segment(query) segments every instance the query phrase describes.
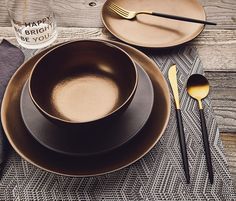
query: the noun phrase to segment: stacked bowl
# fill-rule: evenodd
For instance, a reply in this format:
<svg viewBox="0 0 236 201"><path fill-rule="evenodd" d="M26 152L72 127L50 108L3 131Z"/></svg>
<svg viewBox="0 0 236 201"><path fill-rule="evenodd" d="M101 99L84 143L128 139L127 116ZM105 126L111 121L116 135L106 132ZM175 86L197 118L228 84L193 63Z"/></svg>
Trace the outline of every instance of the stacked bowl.
<svg viewBox="0 0 236 201"><path fill-rule="evenodd" d="M21 105L22 116L26 126L35 139L45 146L51 149L65 154L82 155L96 154L108 151L117 147L126 142L139 132L140 128L147 119L151 112L153 99L153 91L151 90L151 96L149 97L151 104L148 104L146 115L141 120L137 120L137 125L132 126L127 130L122 123L130 113L128 108L134 97L138 84L138 71L136 65L128 54L120 48L102 41L76 41L61 45L53 49L46 54L35 64L28 81L27 86L23 91ZM39 112L33 112L33 108L29 109L29 101L24 101L28 95L32 102L31 106L37 108ZM34 121L32 117L37 115ZM30 110L32 112L29 116ZM38 119L40 116L42 120Z"/></svg>

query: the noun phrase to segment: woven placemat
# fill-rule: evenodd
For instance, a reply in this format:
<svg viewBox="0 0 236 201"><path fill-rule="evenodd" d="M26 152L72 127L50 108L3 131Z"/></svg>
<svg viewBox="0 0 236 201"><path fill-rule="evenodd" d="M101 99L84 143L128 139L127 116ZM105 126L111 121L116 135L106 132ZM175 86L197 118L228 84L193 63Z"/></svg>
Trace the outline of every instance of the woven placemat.
<svg viewBox="0 0 236 201"><path fill-rule="evenodd" d="M149 53L149 55L158 65L166 78L168 70L171 64L177 64L178 74L178 80L182 112L185 130L190 170L191 184L187 185L185 181L185 177L183 169L174 108L174 104L172 104L172 114L170 118L168 126L163 136L156 146L144 157L133 165L113 173L107 174L102 176L78 178L60 176L42 170L28 163L13 151L11 152L5 168L3 176L0 182L0 200L201 200L236 200L236 195L232 183L227 163L224 155L223 148L209 98L205 99L203 103L205 107L205 114L211 148L214 173L214 183L212 186L209 182L203 146L197 102L192 99L188 96L185 88L188 77L194 73L203 73L203 67L195 48L186 46L174 49L165 53ZM36 52L25 51L26 58Z"/></svg>

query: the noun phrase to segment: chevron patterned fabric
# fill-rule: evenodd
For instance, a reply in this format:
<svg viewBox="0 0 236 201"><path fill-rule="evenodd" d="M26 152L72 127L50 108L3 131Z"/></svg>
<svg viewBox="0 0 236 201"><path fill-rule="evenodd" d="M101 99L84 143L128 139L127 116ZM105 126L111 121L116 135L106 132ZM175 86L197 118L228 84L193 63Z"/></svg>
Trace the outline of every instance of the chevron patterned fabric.
<svg viewBox="0 0 236 201"><path fill-rule="evenodd" d="M203 73L203 67L195 48L186 46L170 50L166 53L148 53L151 58L157 63L166 78L168 70L171 64L177 64L180 96L182 112L186 138L190 170L191 184L187 185L185 181L185 175L183 169L174 108L172 95L172 114L167 128L163 136L156 146L144 157L132 165L118 171L101 176L79 178L59 176L42 170L28 163L13 151L11 151L3 176L0 182L0 200L236 200L236 196L224 154L218 128L214 116L209 98L205 99L203 103L205 107L205 113L208 130L212 156L214 173L214 185L209 183L201 134L199 114L196 102L188 96L185 88L188 77L194 73Z"/></svg>

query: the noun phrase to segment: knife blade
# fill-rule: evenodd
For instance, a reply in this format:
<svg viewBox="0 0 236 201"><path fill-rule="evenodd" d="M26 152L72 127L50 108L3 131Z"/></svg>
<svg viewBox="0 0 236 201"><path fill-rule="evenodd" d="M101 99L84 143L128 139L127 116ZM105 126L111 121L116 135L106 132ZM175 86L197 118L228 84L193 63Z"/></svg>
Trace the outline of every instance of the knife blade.
<svg viewBox="0 0 236 201"><path fill-rule="evenodd" d="M168 72L168 76L171 86L173 94L176 107L176 109L180 109L179 98L178 88L177 79L177 74L176 65L172 65L169 70Z"/></svg>

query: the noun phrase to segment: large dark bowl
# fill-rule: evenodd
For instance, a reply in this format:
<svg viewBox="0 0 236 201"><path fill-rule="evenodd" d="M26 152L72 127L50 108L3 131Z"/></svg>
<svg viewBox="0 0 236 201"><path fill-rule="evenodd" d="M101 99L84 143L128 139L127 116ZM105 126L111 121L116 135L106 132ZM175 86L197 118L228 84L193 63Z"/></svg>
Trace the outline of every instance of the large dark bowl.
<svg viewBox="0 0 236 201"><path fill-rule="evenodd" d="M46 53L35 65L31 73L29 80L29 90L32 101L44 116L58 124L69 125L95 125L103 121L108 120L118 115L128 107L135 93L137 87L138 77L137 70L134 63L129 55L121 49L111 44L97 40L83 40L70 42L59 46Z"/></svg>

